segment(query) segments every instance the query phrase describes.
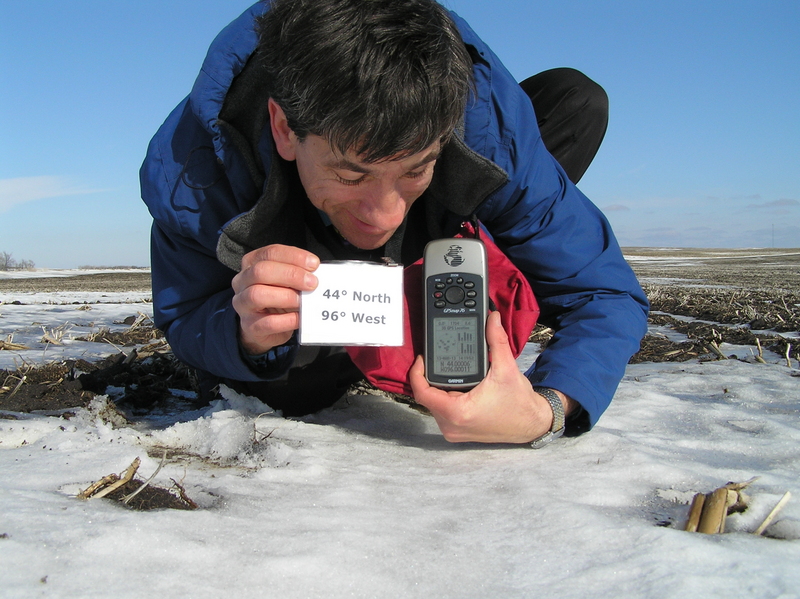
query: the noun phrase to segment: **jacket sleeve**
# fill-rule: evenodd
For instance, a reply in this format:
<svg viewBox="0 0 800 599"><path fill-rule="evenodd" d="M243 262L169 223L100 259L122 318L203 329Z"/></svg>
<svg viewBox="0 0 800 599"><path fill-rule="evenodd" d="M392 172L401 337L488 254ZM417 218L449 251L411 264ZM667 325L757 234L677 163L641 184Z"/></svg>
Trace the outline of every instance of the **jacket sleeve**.
<svg viewBox="0 0 800 599"><path fill-rule="evenodd" d="M291 365L296 351L296 344L292 343L274 348L263 357L264 367L256 373L242 354L238 338L239 321L231 302L234 293L230 284L233 273L213 257L192 249L192 242L174 233L168 235L158 223L153 223L151 238L152 278L155 324L164 331L176 356L186 363L221 377L241 381L269 380L282 376Z"/></svg>
<svg viewBox="0 0 800 599"><path fill-rule="evenodd" d="M231 302L233 295L231 281L235 273L216 259L216 245L220 230L226 222L242 211L247 202L247 191L232 188L212 149L207 133L200 127L184 101L168 118L151 142L140 172L142 197L154 218L151 234L151 264L155 323L165 334L176 356L187 364L224 378L245 381L266 380L279 377L290 367L296 347L290 344L274 349L265 356L268 367L255 372L244 358L240 349L238 335L239 321Z"/></svg>
<svg viewBox="0 0 800 599"><path fill-rule="evenodd" d="M513 78L484 44L477 39L475 68L478 94L467 113L465 142L476 151L490 159L507 171L510 181L484 201L477 212L498 245L527 276L540 305L542 322L557 331L550 343L527 374L533 383L558 389L579 402L588 413L590 426L594 425L609 404L624 373L626 365L646 331L648 302L634 274L624 259L610 226L603 214L569 181L565 173L544 147L530 101Z"/></svg>

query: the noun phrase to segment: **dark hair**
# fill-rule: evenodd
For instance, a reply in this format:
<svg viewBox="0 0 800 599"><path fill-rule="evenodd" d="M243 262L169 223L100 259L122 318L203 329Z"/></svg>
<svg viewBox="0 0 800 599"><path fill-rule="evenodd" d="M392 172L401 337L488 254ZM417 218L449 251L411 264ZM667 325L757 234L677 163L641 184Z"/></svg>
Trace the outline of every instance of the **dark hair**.
<svg viewBox="0 0 800 599"><path fill-rule="evenodd" d="M472 62L456 26L445 9L433 0L273 0L271 7L258 21L259 49L268 75L270 96L281 106L294 133L302 140L310 133L324 137L339 152L355 151L365 162L376 162L393 156L404 157L420 152L439 140L446 141L463 118L468 95L472 85Z"/></svg>

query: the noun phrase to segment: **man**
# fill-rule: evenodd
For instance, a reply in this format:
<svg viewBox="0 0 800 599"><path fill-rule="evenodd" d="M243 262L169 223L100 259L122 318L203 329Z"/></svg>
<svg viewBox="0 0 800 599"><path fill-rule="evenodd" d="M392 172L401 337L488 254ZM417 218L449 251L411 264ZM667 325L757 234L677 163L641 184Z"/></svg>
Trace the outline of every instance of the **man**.
<svg viewBox="0 0 800 599"><path fill-rule="evenodd" d="M179 359L289 414L307 413L332 404L360 375L342 349L297 346L299 292L316 288L315 270L322 258L380 260L384 255L408 265L418 259L429 239L454 236L461 222L474 215L484 224L496 243L529 280L541 307L541 319L557 332L528 374L518 371L497 313L489 317L486 334L493 362L486 380L468 393L444 392L426 384L421 359L408 372L416 401L430 409L447 440L541 444L564 432L564 417L576 433L594 424L607 406L646 327L647 301L622 255L604 216L573 186L595 154L605 130L605 113L593 120L582 107L595 85L573 70L555 70L525 81L527 95L465 22L432 0L278 0L257 4L226 28L212 45L190 96L174 110L152 141L141 173L143 197L153 215L152 262L155 316ZM530 101L541 107L540 123L561 166L545 148Z"/></svg>

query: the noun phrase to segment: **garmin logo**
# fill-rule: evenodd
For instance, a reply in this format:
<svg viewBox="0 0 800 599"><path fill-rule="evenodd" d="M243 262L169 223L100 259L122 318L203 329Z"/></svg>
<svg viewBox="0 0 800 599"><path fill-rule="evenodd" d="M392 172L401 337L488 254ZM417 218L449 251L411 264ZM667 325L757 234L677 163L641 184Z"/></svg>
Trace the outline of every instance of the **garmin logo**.
<svg viewBox="0 0 800 599"><path fill-rule="evenodd" d="M447 380L447 382L451 384L459 384L464 383L464 379L462 378L454 379L456 378L452 378Z"/></svg>
<svg viewBox="0 0 800 599"><path fill-rule="evenodd" d="M447 265L453 267L457 267L464 263L464 258L462 254L463 248L459 245L450 245L448 252L442 257Z"/></svg>

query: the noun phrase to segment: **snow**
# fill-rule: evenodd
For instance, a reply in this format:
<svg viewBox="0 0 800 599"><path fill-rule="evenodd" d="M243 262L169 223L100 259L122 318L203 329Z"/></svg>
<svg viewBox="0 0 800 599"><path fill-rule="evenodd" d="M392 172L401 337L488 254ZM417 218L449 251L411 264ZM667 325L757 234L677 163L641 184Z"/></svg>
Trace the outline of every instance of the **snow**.
<svg viewBox="0 0 800 599"><path fill-rule="evenodd" d="M799 372L784 365L729 361L630 365L609 410L591 432L576 438L563 438L539 451L523 447L447 444L430 417L379 396L353 396L318 414L297 420L284 419L259 401L225 390L224 398L204 408L115 428L99 417L106 405L102 397L72 416L15 413L16 420L0 419L0 597L15 597L401 597L474 598L525 597L593 598L724 597L800 597ZM165 487L178 480L200 510L135 512L103 500L79 500L74 495L106 474L122 472L138 455L143 477L156 470L164 447L171 455L154 482ZM148 304L91 304L92 310L82 311L53 302L0 307L0 334L14 333L15 343L41 335L41 328L84 320L100 327L147 309ZM681 531L693 493L760 476L748 489L752 505L743 515L730 515L725 535L703 535ZM772 538L750 535L787 490L794 496L767 532ZM520 358L521 368L536 358L532 346ZM39 346L25 360L43 359ZM59 357L51 346L44 360ZM75 341L63 347L84 351Z"/></svg>
<svg viewBox="0 0 800 599"><path fill-rule="evenodd" d="M151 294L143 292L109 293L55 293L0 293L0 339L25 346L28 350L0 351L0 369L14 369L23 365L39 365L53 361L82 358L91 361L116 353L120 350L112 345L78 341L105 327L115 332L129 329L127 325L120 324L125 318L142 314L152 319L152 303L146 300ZM41 342L46 333L60 341L61 345ZM22 302L17 305L9 302Z"/></svg>
<svg viewBox="0 0 800 599"><path fill-rule="evenodd" d="M0 271L0 279L23 279L56 277L60 278L87 275L104 274L138 273L149 272L149 268L84 268L80 269L30 269Z"/></svg>

